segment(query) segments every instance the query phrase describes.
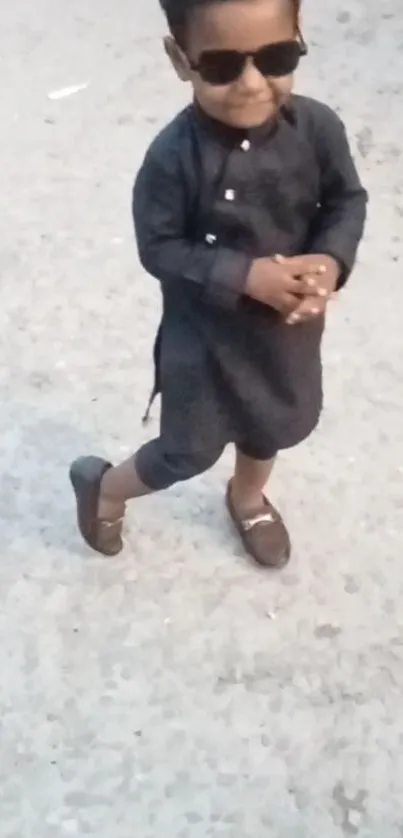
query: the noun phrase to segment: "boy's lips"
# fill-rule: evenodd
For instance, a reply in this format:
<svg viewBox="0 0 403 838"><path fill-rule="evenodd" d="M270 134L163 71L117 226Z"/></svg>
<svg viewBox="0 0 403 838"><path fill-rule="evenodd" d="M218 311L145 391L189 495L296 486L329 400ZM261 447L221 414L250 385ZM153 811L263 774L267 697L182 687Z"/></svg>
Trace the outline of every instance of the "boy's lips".
<svg viewBox="0 0 403 838"><path fill-rule="evenodd" d="M245 110L250 109L254 109L273 106L275 104L274 100L259 100L255 101L248 101L231 104L231 107L238 110L241 109Z"/></svg>

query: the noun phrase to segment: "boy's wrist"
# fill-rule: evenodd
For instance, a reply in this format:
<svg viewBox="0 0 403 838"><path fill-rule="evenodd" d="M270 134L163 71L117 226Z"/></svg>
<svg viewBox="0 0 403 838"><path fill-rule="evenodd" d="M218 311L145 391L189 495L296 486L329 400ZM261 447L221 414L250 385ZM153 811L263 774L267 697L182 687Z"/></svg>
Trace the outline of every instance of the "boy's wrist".
<svg viewBox="0 0 403 838"><path fill-rule="evenodd" d="M245 294L254 299L261 299L262 292L267 289L269 276L268 272L269 264L271 260L266 257L256 259L253 261L247 277L245 288Z"/></svg>
<svg viewBox="0 0 403 838"><path fill-rule="evenodd" d="M246 279L245 288L245 294L250 297L254 297L254 293L256 292L259 281L259 268L257 264L258 260L254 260L252 263Z"/></svg>

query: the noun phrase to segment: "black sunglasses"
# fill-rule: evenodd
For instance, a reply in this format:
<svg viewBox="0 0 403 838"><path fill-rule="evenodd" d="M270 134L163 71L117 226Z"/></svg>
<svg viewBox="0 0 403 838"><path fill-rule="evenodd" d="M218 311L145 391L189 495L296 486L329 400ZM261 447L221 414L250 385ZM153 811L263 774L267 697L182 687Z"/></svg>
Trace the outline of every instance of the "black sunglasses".
<svg viewBox="0 0 403 838"><path fill-rule="evenodd" d="M222 86L228 85L234 82L242 76L247 60L252 59L254 65L264 77L282 77L292 74L296 69L302 56L307 55L307 47L302 39L274 43L264 46L255 52L248 53L231 50L214 50L202 52L197 62L189 61L190 68L199 74L203 81L211 85Z"/></svg>

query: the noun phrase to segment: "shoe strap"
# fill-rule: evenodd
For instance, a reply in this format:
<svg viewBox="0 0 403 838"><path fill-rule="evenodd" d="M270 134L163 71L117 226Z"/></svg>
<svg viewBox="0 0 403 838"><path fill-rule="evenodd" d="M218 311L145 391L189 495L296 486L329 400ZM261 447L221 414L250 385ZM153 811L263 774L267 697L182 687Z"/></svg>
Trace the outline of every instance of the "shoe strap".
<svg viewBox="0 0 403 838"><path fill-rule="evenodd" d="M275 519L272 513L268 511L268 512L258 514L252 518L244 519L242 522L242 527L246 533L252 530L256 526L263 524L275 524Z"/></svg>

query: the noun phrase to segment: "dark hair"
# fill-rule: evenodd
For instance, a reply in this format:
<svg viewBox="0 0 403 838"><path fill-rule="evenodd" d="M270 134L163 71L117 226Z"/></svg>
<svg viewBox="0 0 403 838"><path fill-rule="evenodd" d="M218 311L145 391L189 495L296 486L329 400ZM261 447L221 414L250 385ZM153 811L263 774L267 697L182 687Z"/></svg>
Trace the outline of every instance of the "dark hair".
<svg viewBox="0 0 403 838"><path fill-rule="evenodd" d="M184 44L186 35L186 29L189 17L193 10L197 8L204 7L218 3L233 2L233 0L160 0L161 7L166 17L170 31L180 46ZM297 23L301 2L301 0L289 0Z"/></svg>

